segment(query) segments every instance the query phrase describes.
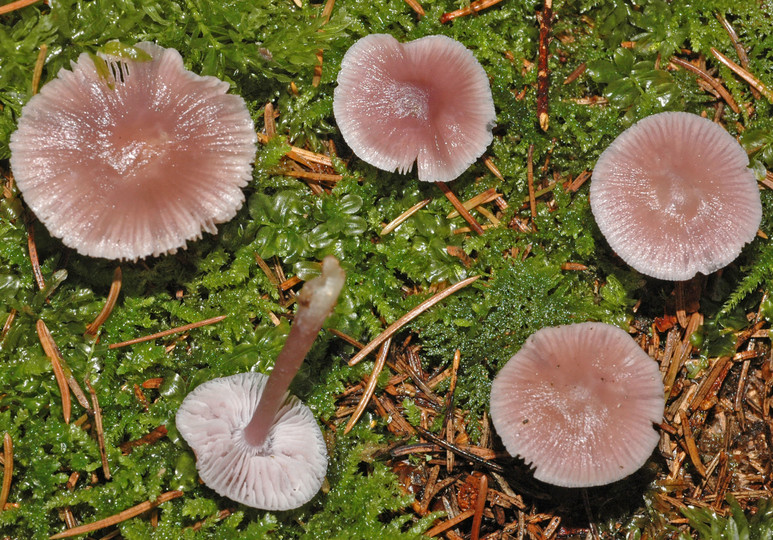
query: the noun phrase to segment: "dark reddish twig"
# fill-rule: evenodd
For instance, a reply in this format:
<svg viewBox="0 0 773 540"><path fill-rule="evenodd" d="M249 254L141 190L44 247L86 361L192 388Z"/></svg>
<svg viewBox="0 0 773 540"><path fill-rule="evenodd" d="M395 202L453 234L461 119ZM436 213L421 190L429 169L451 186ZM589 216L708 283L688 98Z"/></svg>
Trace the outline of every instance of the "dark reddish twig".
<svg viewBox="0 0 773 540"><path fill-rule="evenodd" d="M553 16L552 7L552 0L546 0L542 11L537 13L537 18L539 25L538 66L537 110L539 125L543 131L547 131L549 124L548 102L549 100L549 68L548 64L549 54L548 48L550 40L551 28Z"/></svg>

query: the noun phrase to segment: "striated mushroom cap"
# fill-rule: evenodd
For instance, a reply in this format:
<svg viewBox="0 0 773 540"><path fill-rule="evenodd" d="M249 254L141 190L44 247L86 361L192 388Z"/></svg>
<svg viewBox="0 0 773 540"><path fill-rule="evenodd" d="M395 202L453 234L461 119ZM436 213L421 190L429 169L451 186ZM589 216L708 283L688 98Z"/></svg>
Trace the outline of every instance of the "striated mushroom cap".
<svg viewBox="0 0 773 540"><path fill-rule="evenodd" d="M491 392L491 419L509 454L519 456L535 467L534 478L548 483L566 487L587 487L607 484L624 478L641 467L656 447L659 437L652 425L661 421L664 407L664 390L658 366L625 331L611 325L590 322L541 329L528 338L521 349L509 360L493 381Z"/></svg>
<svg viewBox="0 0 773 540"><path fill-rule="evenodd" d="M699 272L709 274L727 265L737 257L745 244L753 240L760 224L762 213L759 190L746 153L733 137L716 123L696 115L682 112L664 112L643 119L622 133L601 155L593 171L590 193L591 208L601 231L614 251L628 264L643 274L666 280L687 280Z"/></svg>
<svg viewBox="0 0 773 540"><path fill-rule="evenodd" d="M459 42L441 35L428 36L403 44L388 34L371 34L359 40L348 50L343 59L333 104L336 121L346 142L358 157L380 169L404 173L410 171L416 161L419 181L450 181L462 174L485 150L492 141L492 131L496 118L488 77L472 53Z"/></svg>
<svg viewBox="0 0 773 540"><path fill-rule="evenodd" d="M257 139L251 117L241 96L227 94L229 84L211 76L202 77L184 69L179 52L142 42L135 47L153 58L148 61L130 60L102 54L97 58L84 53L72 65L72 71L64 69L24 106L17 130L11 137L11 166L26 203L54 236L84 255L129 260L176 251L205 232L216 233L215 224L230 220L245 201L241 190L251 177Z"/></svg>
<svg viewBox="0 0 773 540"><path fill-rule="evenodd" d="M203 482L219 494L251 507L275 511L297 508L309 501L321 487L327 468L327 452L322 434L310 410L294 396L289 395L280 409L265 443L259 447L253 446L245 441L243 430L250 421L269 377L262 374L249 372L206 381L186 396L176 415L176 427L196 454L198 471Z"/></svg>

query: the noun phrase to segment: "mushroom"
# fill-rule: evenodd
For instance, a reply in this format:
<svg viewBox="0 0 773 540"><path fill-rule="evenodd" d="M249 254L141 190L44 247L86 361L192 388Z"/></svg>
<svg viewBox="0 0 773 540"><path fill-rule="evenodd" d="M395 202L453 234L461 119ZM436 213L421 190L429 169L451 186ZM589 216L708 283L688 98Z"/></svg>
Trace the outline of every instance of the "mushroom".
<svg viewBox="0 0 773 540"><path fill-rule="evenodd" d="M472 53L460 43L443 35L428 36L402 44L388 34L371 34L357 41L345 54L334 93L334 116L344 139L358 157L380 169L406 173L417 163L418 177L421 181L446 182L456 178L481 156L492 140L492 130L496 117L487 75Z"/></svg>
<svg viewBox="0 0 773 540"><path fill-rule="evenodd" d="M491 419L509 454L519 456L535 467L534 478L548 483L566 487L589 487L607 484L626 477L641 467L656 447L659 437L652 425L661 421L664 407L664 390L658 366L625 331L607 324L590 322L541 329L528 338L521 349L506 363L493 382L491 392Z"/></svg>
<svg viewBox="0 0 773 540"><path fill-rule="evenodd" d="M737 141L718 124L696 115L682 112L664 112L643 119L619 135L601 155L593 171L590 193L591 208L600 229L612 249L630 266L642 273L656 278L677 281L689 279L699 272L708 274L733 262L745 244L753 240L759 227L762 213L759 190L746 153Z"/></svg>
<svg viewBox="0 0 773 540"><path fill-rule="evenodd" d="M82 254L97 257L134 260L177 250L205 232L216 233L216 224L230 220L245 201L242 189L251 178L257 139L250 114L242 97L228 94L229 84L211 76L200 76L185 70L179 52L144 42L133 48L137 60L103 53L81 54L70 70L63 69L26 104L10 142L12 171L26 203L52 234Z"/></svg>
<svg viewBox="0 0 773 540"><path fill-rule="evenodd" d="M324 321L332 310L345 280L345 274L334 257L324 258L321 276L306 283L297 297L298 309L286 343L279 355L270 376L254 373L245 373L212 380L199 385L185 398L176 415L176 427L196 454L199 474L204 483L221 495L252 507L275 511L296 508L308 502L321 487L327 467L327 450L322 434L310 410L295 397L287 394L290 383L319 332Z"/></svg>

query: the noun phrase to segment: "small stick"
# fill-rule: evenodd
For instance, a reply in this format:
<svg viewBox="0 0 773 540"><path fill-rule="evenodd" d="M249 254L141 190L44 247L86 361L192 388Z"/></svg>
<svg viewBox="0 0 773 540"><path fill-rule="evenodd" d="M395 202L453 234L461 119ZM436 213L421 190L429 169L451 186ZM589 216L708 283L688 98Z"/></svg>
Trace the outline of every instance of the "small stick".
<svg viewBox="0 0 773 540"><path fill-rule="evenodd" d="M153 340L162 337L177 333L186 331L203 326L219 322L225 319L228 315L222 315L216 317L167 330L150 335L122 342L109 345L108 349L113 349Z"/></svg>
<svg viewBox="0 0 773 540"><path fill-rule="evenodd" d="M442 300L459 290L469 285L482 276L478 275L463 280L431 297L420 304L401 317L386 329L377 337L355 355L349 362L350 366L356 365L384 341L393 335L403 326L414 319L419 315Z"/></svg>
<svg viewBox="0 0 773 540"><path fill-rule="evenodd" d="M91 532L114 525L139 515L158 506L163 503L183 496L184 492L175 490L167 492L162 494L153 501L146 501L112 516L97 521L89 524L85 524L74 528L68 529L62 532L49 537L50 540L56 540Z"/></svg>
<svg viewBox="0 0 773 540"><path fill-rule="evenodd" d="M703 70L689 62L675 56L670 59L670 63L684 68L696 74L708 83L723 99L731 108L735 113L739 113L740 111L737 103L727 89L716 79Z"/></svg>
<svg viewBox="0 0 773 540"><path fill-rule="evenodd" d="M536 232L536 226L535 221L537 213L536 212L536 200L534 186L534 174L533 157L534 145L530 143L527 158L527 178L529 197L530 212L532 220L532 227Z"/></svg>
<svg viewBox="0 0 773 540"><path fill-rule="evenodd" d="M47 53L47 45L45 44L41 44L34 68L33 72L32 85L32 96L38 93L39 86L42 74L42 71Z"/></svg>
<svg viewBox="0 0 773 540"><path fill-rule="evenodd" d="M36 324L38 335L45 352L51 361L55 376L56 381L60 391L63 410L63 414L65 423L69 424L71 413L71 406L69 386L68 385L58 357L57 351L52 346L53 340L44 322L39 319Z"/></svg>
<svg viewBox="0 0 773 540"><path fill-rule="evenodd" d="M722 63L747 82L750 86L758 91L772 103L773 103L773 92L753 75L748 71L731 60L715 48L711 47L712 54Z"/></svg>
<svg viewBox="0 0 773 540"><path fill-rule="evenodd" d="M470 226L472 230L479 235L483 234L484 230L481 226L471 215L447 185L446 183L442 182L435 182L454 207Z"/></svg>
<svg viewBox="0 0 773 540"><path fill-rule="evenodd" d="M420 18L426 15L425 11L421 5L417 0L404 0L419 17Z"/></svg>
<svg viewBox="0 0 773 540"><path fill-rule="evenodd" d="M5 5L0 6L0 16L11 12L34 4L40 0L18 0Z"/></svg>
<svg viewBox="0 0 773 540"><path fill-rule="evenodd" d="M442 15L440 19L440 23L443 24L451 21L457 18L470 15L478 12L482 10L493 6L501 2L503 0L476 0L465 7Z"/></svg>
<svg viewBox="0 0 773 540"><path fill-rule="evenodd" d="M549 64L548 66L549 53L548 46L551 39L550 35L553 16L552 7L552 0L545 0L544 9L536 15L539 25L538 64L537 114L540 127L543 131L547 131L549 124Z"/></svg>
<svg viewBox="0 0 773 540"><path fill-rule="evenodd" d="M599 540L599 534L598 529L595 523L591 507L587 488L582 488L582 493L583 501L589 523L591 534L593 540Z"/></svg>
<svg viewBox="0 0 773 540"><path fill-rule="evenodd" d="M107 319L111 313L117 301L121 289L122 281L122 274L121 267L119 266L115 268L113 279L106 302L99 314L91 324L87 326L85 335L90 336L95 336L99 328Z"/></svg>
<svg viewBox="0 0 773 540"><path fill-rule="evenodd" d="M13 444L12 439L9 433L5 431L3 441L3 477L2 488L0 491L0 513L4 510L9 496L13 471Z"/></svg>
<svg viewBox="0 0 773 540"><path fill-rule="evenodd" d="M28 238L28 244L29 256L36 282L40 290L45 289L45 284L40 267L34 236L34 225L30 222L27 226Z"/></svg>
<svg viewBox="0 0 773 540"><path fill-rule="evenodd" d="M98 444L100 453L103 472L105 479L108 480L111 478L110 469L106 454L104 434L101 411L96 393L88 378L85 378L85 383L91 396L92 402L92 406L94 413L95 426Z"/></svg>
<svg viewBox="0 0 773 540"><path fill-rule="evenodd" d="M480 529L488 491L488 481L487 477L484 473L479 480L478 490L475 507L475 511L472 524L471 540L479 540L480 536ZM550 537L547 534L546 537Z"/></svg>
<svg viewBox="0 0 773 540"><path fill-rule="evenodd" d="M416 212L431 202L431 199L426 199L416 204L401 214L386 225L380 233L380 236L384 236L392 232Z"/></svg>
<svg viewBox="0 0 773 540"><path fill-rule="evenodd" d="M385 364L391 342L391 336L382 345L374 367L364 391L361 399L346 425L343 433L346 434L350 432L365 410L376 388L378 378Z"/></svg>
<svg viewBox="0 0 773 540"><path fill-rule="evenodd" d="M77 381L74 377L71 370L65 361L48 328L42 320L38 320L37 327L38 334L45 353L51 360L56 375L58 365L61 370L62 374L72 392L75 396L79 404L89 413L91 413L91 409L83 391Z"/></svg>

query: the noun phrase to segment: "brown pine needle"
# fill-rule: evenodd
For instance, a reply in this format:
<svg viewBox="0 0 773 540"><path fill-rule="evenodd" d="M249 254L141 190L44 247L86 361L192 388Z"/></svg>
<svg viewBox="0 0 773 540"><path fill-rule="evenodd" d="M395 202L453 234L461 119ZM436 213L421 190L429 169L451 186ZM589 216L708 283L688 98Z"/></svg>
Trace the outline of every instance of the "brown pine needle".
<svg viewBox="0 0 773 540"><path fill-rule="evenodd" d="M698 450L689 424L689 420L685 412L680 410L679 412L684 438L689 456L693 464L700 475L704 477L706 476L706 470L700 458L700 455Z"/></svg>
<svg viewBox="0 0 773 540"><path fill-rule="evenodd" d="M587 68L587 63L583 62L574 70L569 74L563 82L563 85L567 85L575 81L578 77L584 73Z"/></svg>
<svg viewBox="0 0 773 540"><path fill-rule="evenodd" d="M415 213L422 208L431 202L431 199L426 199L416 204L401 214L385 226L380 233L380 237L392 232Z"/></svg>
<svg viewBox="0 0 773 540"><path fill-rule="evenodd" d="M93 322L89 325L87 327L85 334L88 336L95 336L99 328L107 319L111 313L117 301L121 289L122 281L122 273L121 268L119 265L115 270L108 296L105 304L100 312Z"/></svg>
<svg viewBox="0 0 773 540"><path fill-rule="evenodd" d="M727 32L734 46L741 65L744 69L748 69L749 60L746 51L733 27L726 18L718 12L715 15ZM752 92L756 100L760 98L760 94L756 89L752 88Z"/></svg>
<svg viewBox="0 0 773 540"><path fill-rule="evenodd" d="M11 12L34 4L40 0L18 0L7 4L0 6L0 16Z"/></svg>
<svg viewBox="0 0 773 540"><path fill-rule="evenodd" d="M4 460L3 467L3 477L2 488L0 491L0 513L4 510L9 496L13 471L13 446L12 439L9 433L5 432L3 440L3 456Z"/></svg>
<svg viewBox="0 0 773 540"><path fill-rule="evenodd" d="M476 498L475 511L472 524L471 540L479 540L480 536L480 529L488 491L488 480L485 474L480 477L477 496Z"/></svg>
<svg viewBox="0 0 773 540"><path fill-rule="evenodd" d="M445 182L438 182L436 183L446 197L470 226L471 230L475 232L479 235L483 234L484 230L478 222L476 221L451 190Z"/></svg>
<svg viewBox="0 0 773 540"><path fill-rule="evenodd" d="M734 99L727 89L716 79L703 70L692 64L675 56L670 59L671 64L684 68L696 74L713 88L736 114L740 112L739 107Z"/></svg>
<svg viewBox="0 0 773 540"><path fill-rule="evenodd" d="M536 225L534 221L536 218L536 198L534 188L534 172L533 157L534 145L530 143L527 156L527 178L529 197L529 204L533 230L536 230Z"/></svg>
<svg viewBox="0 0 773 540"><path fill-rule="evenodd" d="M490 188L479 194L464 202L463 205L468 211L481 205L492 201L503 195L497 193L495 188ZM454 210L447 215L447 219L452 219L460 215L458 211Z"/></svg>
<svg viewBox="0 0 773 540"><path fill-rule="evenodd" d="M32 223L29 223L27 227L28 237L28 244L29 256L35 280L40 290L45 289L45 284L40 267L34 236L34 227Z"/></svg>
<svg viewBox="0 0 773 540"><path fill-rule="evenodd" d="M103 472L105 479L108 480L111 478L110 469L106 454L105 447L104 431L102 421L101 410L96 393L88 378L85 379L85 383L91 396L94 415L95 427L100 454Z"/></svg>
<svg viewBox="0 0 773 540"><path fill-rule="evenodd" d="M338 330L332 328L328 328L327 331L338 337L353 346L359 349L364 349L365 345L348 335Z"/></svg>
<svg viewBox="0 0 773 540"><path fill-rule="evenodd" d="M731 60L715 48L711 47L712 54L722 63L743 79L753 88L768 99L773 104L773 92L764 84L748 71Z"/></svg>
<svg viewBox="0 0 773 540"><path fill-rule="evenodd" d="M255 251L254 257L259 267L264 273L267 277L273 286L278 288L280 284L279 280L262 257Z"/></svg>
<svg viewBox="0 0 773 540"><path fill-rule="evenodd" d="M372 396L375 391L378 378L385 364L391 342L391 337L385 340L381 347L380 351L366 387L363 392L363 396L351 416L344 429L344 434L349 433L364 412Z"/></svg>
<svg viewBox="0 0 773 540"><path fill-rule="evenodd" d="M465 7L442 15L440 19L440 23L443 24L459 17L470 15L500 3L503 0L476 0Z"/></svg>
<svg viewBox="0 0 773 540"><path fill-rule="evenodd" d="M109 349L113 349L153 340L162 337L182 332L208 325L217 323L225 319L228 315L219 316L178 327L167 330L150 335L122 342L109 345Z"/></svg>
<svg viewBox="0 0 773 540"><path fill-rule="evenodd" d="M420 18L426 15L425 11L421 5L417 0L404 0L419 17Z"/></svg>
<svg viewBox="0 0 773 540"><path fill-rule="evenodd" d="M319 173L308 171L294 171L286 170L281 172L282 175L297 178L305 179L317 182L326 182L335 183L341 180L343 177L342 175L334 174Z"/></svg>
<svg viewBox="0 0 773 540"><path fill-rule="evenodd" d="M476 275L465 279L438 293L411 310L392 324L353 357L349 362L350 366L356 365L372 351L376 349L379 345L392 336L403 326L428 309L452 294L478 280L482 276Z"/></svg>
<svg viewBox="0 0 773 540"><path fill-rule="evenodd" d="M42 345L45 353L51 360L58 383L59 381L57 373L60 371L63 379L67 384L79 403L88 413L92 412L88 401L83 391L77 381L74 377L71 370L65 361L48 328L42 320L38 320L36 327ZM71 406L69 400L69 391L68 394L68 411Z"/></svg>
<svg viewBox="0 0 773 540"><path fill-rule="evenodd" d="M276 126L275 122L274 109L272 103L266 103L264 110L264 126L267 138L269 139L273 138L276 134Z"/></svg>
<svg viewBox="0 0 773 540"><path fill-rule="evenodd" d="M164 503L183 496L183 491L170 491L162 494L153 501L146 501L112 516L97 521L89 524L85 524L74 528L68 529L62 532L49 537L52 540L70 537L91 532L108 527L135 517Z"/></svg>
<svg viewBox="0 0 773 540"><path fill-rule="evenodd" d="M2 342L9 331L17 313L16 309L12 308L3 326L2 331L0 334L0 342Z"/></svg>
<svg viewBox="0 0 773 540"><path fill-rule="evenodd" d="M483 161L484 165L490 170L495 177L501 181L504 181L504 177L498 168L494 163L490 156L484 156Z"/></svg>
<svg viewBox="0 0 773 540"><path fill-rule="evenodd" d="M454 517L437 525L425 533L428 537L434 537L439 535L449 529L454 527L463 521L474 515L475 511L474 509L469 509Z"/></svg>
<svg viewBox="0 0 773 540"><path fill-rule="evenodd" d="M323 50L319 49L316 54L317 59L318 63L314 66L312 82L312 86L316 88L320 84L322 76L323 60Z"/></svg>
<svg viewBox="0 0 773 540"><path fill-rule="evenodd" d="M63 410L64 422L70 424L71 409L70 390L60 363L58 351L51 335L48 329L43 321L39 319L36 324L38 336L46 354L49 358L52 364L57 384L60 391Z"/></svg>
<svg viewBox="0 0 773 540"><path fill-rule="evenodd" d="M42 71L47 53L47 45L45 44L41 44L34 68L33 72L32 85L32 95L37 94L39 88L40 80L42 75Z"/></svg>
<svg viewBox="0 0 773 540"><path fill-rule="evenodd" d="M322 11L321 16L325 24L329 21L332 14L334 8L335 0L326 0L325 4Z"/></svg>

